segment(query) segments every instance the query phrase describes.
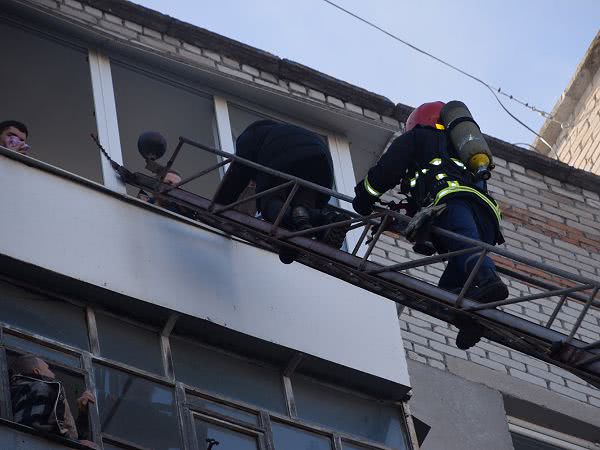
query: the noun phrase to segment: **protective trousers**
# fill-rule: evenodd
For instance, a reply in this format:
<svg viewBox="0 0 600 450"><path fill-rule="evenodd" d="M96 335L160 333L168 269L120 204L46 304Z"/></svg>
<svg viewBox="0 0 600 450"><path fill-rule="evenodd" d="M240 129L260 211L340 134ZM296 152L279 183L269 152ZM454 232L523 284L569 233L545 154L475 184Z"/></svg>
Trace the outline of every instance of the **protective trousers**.
<svg viewBox="0 0 600 450"><path fill-rule="evenodd" d="M435 221L436 226L473 239L494 245L496 240L496 227L494 215L476 200L462 197L448 199L447 208ZM466 282L479 257L479 252L475 252L461 255L450 258L446 268L439 281L438 286L448 291L459 292ZM471 247L469 244L456 239L436 236L433 243L440 254L464 249ZM475 279L475 283L480 285L496 277L496 269L492 260L486 256Z"/></svg>

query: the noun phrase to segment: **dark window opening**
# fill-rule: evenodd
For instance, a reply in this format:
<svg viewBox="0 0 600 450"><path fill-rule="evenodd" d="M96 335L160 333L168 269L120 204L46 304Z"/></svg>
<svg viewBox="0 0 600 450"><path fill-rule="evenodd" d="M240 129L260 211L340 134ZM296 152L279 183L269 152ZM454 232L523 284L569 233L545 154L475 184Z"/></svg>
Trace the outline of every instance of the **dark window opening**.
<svg viewBox="0 0 600 450"><path fill-rule="evenodd" d="M53 39L0 22L0 35L3 46L3 69L0 73L0 85L11 87L3 92L2 120L15 120L25 123L29 132L26 142L31 146L30 156L95 181L102 182L100 154L89 135L97 132L90 72L86 49L76 48Z"/></svg>

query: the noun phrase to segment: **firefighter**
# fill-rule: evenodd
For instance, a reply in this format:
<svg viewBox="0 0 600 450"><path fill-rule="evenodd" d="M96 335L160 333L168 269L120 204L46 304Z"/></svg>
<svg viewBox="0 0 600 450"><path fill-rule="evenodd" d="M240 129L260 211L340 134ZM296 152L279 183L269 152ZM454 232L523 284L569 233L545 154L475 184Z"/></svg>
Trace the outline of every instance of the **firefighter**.
<svg viewBox="0 0 600 450"><path fill-rule="evenodd" d="M367 176L356 185L353 207L359 214L366 215L372 212L374 204L382 194L403 181L412 200L422 217L432 216L434 225L467 237L493 245L503 242L500 226L501 213L497 203L488 193L485 181L477 178L475 173L468 169L466 162L461 161L459 153L452 142L458 142L442 123L440 116L445 104L438 101L421 105L412 112L407 120L405 133L396 138L375 166L370 169ZM494 262L486 256L474 280L474 286L466 293L467 297L480 302L490 302L508 298L508 289L497 274ZM460 293L479 256L476 252L450 258L438 284L440 288L456 293ZM440 254L468 248L469 244L457 240L432 236L432 244ZM472 118L463 119L474 123ZM465 139L472 138L470 133Z"/></svg>
<svg viewBox="0 0 600 450"><path fill-rule="evenodd" d="M319 135L300 127L268 120L261 120L251 124L236 140L236 155L262 165L306 180L330 189L333 185L333 165L330 152L324 140ZM350 218L326 207L330 198L328 195L300 186L291 203L291 207L284 213L282 225L293 230L304 230L312 227L336 222ZM279 185L287 181L233 161L227 172L222 186L215 199L217 203L226 204L235 202L251 181L255 182L257 194ZM257 199L257 209L265 220L274 222L282 208L291 188L287 188ZM318 236L320 240L336 248L341 248L348 227L337 227L326 231Z"/></svg>

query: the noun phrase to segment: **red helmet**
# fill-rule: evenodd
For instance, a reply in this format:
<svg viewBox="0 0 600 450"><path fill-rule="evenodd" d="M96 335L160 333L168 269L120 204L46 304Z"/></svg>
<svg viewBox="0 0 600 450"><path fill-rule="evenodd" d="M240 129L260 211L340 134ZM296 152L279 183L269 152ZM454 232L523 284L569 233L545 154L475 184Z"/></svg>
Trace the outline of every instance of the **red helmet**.
<svg viewBox="0 0 600 450"><path fill-rule="evenodd" d="M406 122L405 130L408 131L412 130L417 125L428 126L440 129L444 127L439 123L440 117L440 113L445 104L439 100L435 102L425 103L417 107L409 116ZM441 125L437 127L436 125Z"/></svg>

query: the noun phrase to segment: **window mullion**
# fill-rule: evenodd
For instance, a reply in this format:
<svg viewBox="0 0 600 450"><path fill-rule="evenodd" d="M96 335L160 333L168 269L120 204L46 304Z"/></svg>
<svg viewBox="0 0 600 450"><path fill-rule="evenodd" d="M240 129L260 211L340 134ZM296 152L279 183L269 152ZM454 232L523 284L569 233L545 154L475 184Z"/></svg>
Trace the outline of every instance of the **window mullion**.
<svg viewBox="0 0 600 450"><path fill-rule="evenodd" d="M192 415L187 405L186 394L184 384L179 382L175 387L175 397L178 416L178 424L184 450L200 450L195 431Z"/></svg>
<svg viewBox="0 0 600 450"><path fill-rule="evenodd" d="M0 347L0 417L5 419L12 420L12 408L10 394L10 385L8 373L8 363L6 354L6 350L2 347Z"/></svg>
<svg viewBox="0 0 600 450"><path fill-rule="evenodd" d="M264 436L264 441L265 448L260 450L275 450L271 422L269 414L265 411L260 411L260 425L265 429Z"/></svg>
<svg viewBox="0 0 600 450"><path fill-rule="evenodd" d="M221 150L233 154L235 153L235 146L233 140L230 120L227 102L224 98L215 95L214 100L215 114L218 138ZM227 166L225 166L220 168L221 179L224 176ZM223 157L219 157L221 161Z"/></svg>
<svg viewBox="0 0 600 450"><path fill-rule="evenodd" d="M334 167L336 192L354 197L354 188L356 184L349 143L345 137L337 135L329 134L328 139ZM346 240L349 251L352 251L359 240L362 232L362 227L348 232L346 236ZM340 207L352 211L352 204L339 200ZM363 256L366 249L364 246L357 253L358 256Z"/></svg>
<svg viewBox="0 0 600 450"><path fill-rule="evenodd" d="M108 57L94 50L90 50L88 55L92 84L95 112L99 141L110 156L112 160L121 165L123 161L117 117L116 105L111 72L110 61ZM125 185L113 169L105 156L100 155L104 185L117 192L126 193Z"/></svg>
<svg viewBox="0 0 600 450"><path fill-rule="evenodd" d="M91 440L97 443L101 443L101 429L99 412L98 407L98 401L97 401L89 405L89 419ZM95 383L95 376L92 361L92 355L88 352L84 352L81 358L83 367L85 371L85 384L87 389L91 391L97 400L97 395Z"/></svg>

